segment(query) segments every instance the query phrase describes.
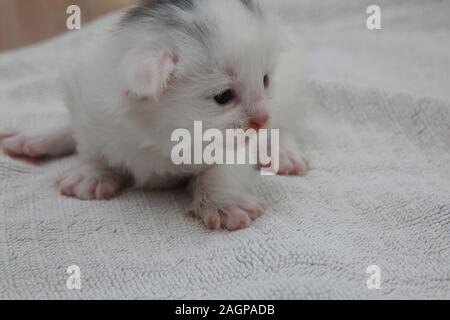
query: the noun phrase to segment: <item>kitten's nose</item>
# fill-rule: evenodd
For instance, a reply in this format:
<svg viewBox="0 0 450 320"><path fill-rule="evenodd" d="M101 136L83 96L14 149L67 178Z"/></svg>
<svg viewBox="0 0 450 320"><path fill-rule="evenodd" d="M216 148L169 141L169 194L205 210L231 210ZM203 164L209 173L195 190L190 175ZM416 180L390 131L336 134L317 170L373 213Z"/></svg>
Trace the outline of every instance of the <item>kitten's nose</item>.
<svg viewBox="0 0 450 320"><path fill-rule="evenodd" d="M270 117L267 111L262 111L257 114L249 118L249 127L253 129L258 130L266 126L268 123L270 119Z"/></svg>

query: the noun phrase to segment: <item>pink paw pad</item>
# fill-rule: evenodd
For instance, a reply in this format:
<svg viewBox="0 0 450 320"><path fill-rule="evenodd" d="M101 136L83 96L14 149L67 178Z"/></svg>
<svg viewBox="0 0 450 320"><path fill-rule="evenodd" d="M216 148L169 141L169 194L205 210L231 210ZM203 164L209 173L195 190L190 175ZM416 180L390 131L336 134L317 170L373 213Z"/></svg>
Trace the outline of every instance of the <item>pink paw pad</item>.
<svg viewBox="0 0 450 320"><path fill-rule="evenodd" d="M75 169L67 174L59 178L56 182L57 187L62 195L77 198L81 200L109 200L121 189L122 183L121 179L109 173L105 174L90 172L89 170L85 170L81 169Z"/></svg>
<svg viewBox="0 0 450 320"><path fill-rule="evenodd" d="M52 154L57 151L54 140L50 137L42 136L38 136L34 137L16 133L9 134L4 134L0 135L0 139L2 148L5 153L11 156L16 157L21 157L21 156L35 159L47 156Z"/></svg>
<svg viewBox="0 0 450 320"><path fill-rule="evenodd" d="M7 131L0 132L0 142L4 140L13 136L18 135L18 131L14 130L5 130Z"/></svg>
<svg viewBox="0 0 450 320"><path fill-rule="evenodd" d="M16 135L18 136L10 136L6 138L2 141L2 145L3 151L7 154L11 156L19 156L24 154L24 150L23 150L26 140L24 136Z"/></svg>
<svg viewBox="0 0 450 320"><path fill-rule="evenodd" d="M211 204L194 203L190 211L193 215L201 219L206 227L211 230L217 230L221 227L230 231L244 229L250 226L251 222L261 216L265 209L263 204L259 201L255 199L243 201L235 201L239 204L234 204L223 206L218 206Z"/></svg>
<svg viewBox="0 0 450 320"><path fill-rule="evenodd" d="M280 152L280 159L278 174L281 175L288 175L301 176L306 174L309 168L309 164L307 160L300 154L295 153L287 151L282 151L284 152Z"/></svg>
<svg viewBox="0 0 450 320"><path fill-rule="evenodd" d="M23 156L31 158L37 158L42 157L48 154L49 150L48 146L45 141L37 138L35 139L20 135L7 138L3 140L2 145L4 152L11 156Z"/></svg>

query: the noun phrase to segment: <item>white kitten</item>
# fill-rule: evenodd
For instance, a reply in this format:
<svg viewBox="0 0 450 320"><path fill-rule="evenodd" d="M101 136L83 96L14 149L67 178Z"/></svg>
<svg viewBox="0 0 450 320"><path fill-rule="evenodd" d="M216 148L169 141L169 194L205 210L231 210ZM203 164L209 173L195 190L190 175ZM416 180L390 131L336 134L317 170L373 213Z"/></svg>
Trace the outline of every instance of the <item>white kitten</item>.
<svg viewBox="0 0 450 320"><path fill-rule="evenodd" d="M247 183L256 170L248 166L220 165L211 166L195 165L174 165L171 160L171 133L177 128L192 130L194 121L202 121L204 129L251 128L280 128L280 174L304 175L308 164L303 158L293 137L298 126L301 113L299 90L300 79L299 58L272 20L266 16L256 2L249 0L149 0L125 14L117 28L93 45L93 50L83 54L76 66L65 75L67 86L67 104L71 118L71 125L58 131L38 136L29 136L13 131L0 134L4 151L11 155L28 157L59 156L79 151L80 164L58 179L58 187L62 194L85 200L110 198L123 188L129 176L138 187L168 187L190 178L193 195L192 211L211 229L225 228L232 230L246 227L264 211L264 205L247 191Z"/></svg>

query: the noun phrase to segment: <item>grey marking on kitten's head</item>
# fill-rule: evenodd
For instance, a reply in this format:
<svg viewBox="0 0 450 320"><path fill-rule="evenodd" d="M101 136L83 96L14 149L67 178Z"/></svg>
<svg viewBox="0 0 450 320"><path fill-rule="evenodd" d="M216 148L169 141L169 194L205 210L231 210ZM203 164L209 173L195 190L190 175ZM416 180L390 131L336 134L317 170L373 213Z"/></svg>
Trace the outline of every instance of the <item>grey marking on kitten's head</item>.
<svg viewBox="0 0 450 320"><path fill-rule="evenodd" d="M144 24L147 22L152 22L155 28L162 28L159 30L175 30L187 34L205 45L211 35L211 27L202 21L196 20L187 20L180 17L180 12L188 12L195 11L196 6L202 5L202 0L141 0L140 5L129 10L123 17L120 23L122 27L132 24ZM254 14L262 17L262 12L258 4L255 0L222 0L225 1L237 1L241 3L245 9Z"/></svg>
<svg viewBox="0 0 450 320"><path fill-rule="evenodd" d="M176 15L170 16L170 12L174 9L180 9L184 11L188 11L193 10L195 5L198 0L142 0L139 5L129 10L123 18L121 23L125 24L139 21L148 17L158 19L164 21L169 25L175 25ZM239 0L247 9L256 14L260 15L262 13L258 3L254 0ZM223 0L227 2L231 0Z"/></svg>
<svg viewBox="0 0 450 320"><path fill-rule="evenodd" d="M139 5L129 10L122 19L121 24L124 25L131 23L139 22L144 20L148 18L159 21L163 23L168 26L175 26L178 24L178 20L172 9L179 9L183 11L188 11L193 9L194 5L194 0L143 0Z"/></svg>
<svg viewBox="0 0 450 320"><path fill-rule="evenodd" d="M258 3L254 0L240 0L243 5L252 12L256 14L262 14L261 8L259 7Z"/></svg>
<svg viewBox="0 0 450 320"><path fill-rule="evenodd" d="M163 20L171 24L169 19L167 19L171 10L170 9L176 8L185 11L192 10L194 6L194 0L143 0L139 5L129 10L122 19L122 23L124 24L136 22L146 18L153 18ZM175 16L171 18L175 19Z"/></svg>

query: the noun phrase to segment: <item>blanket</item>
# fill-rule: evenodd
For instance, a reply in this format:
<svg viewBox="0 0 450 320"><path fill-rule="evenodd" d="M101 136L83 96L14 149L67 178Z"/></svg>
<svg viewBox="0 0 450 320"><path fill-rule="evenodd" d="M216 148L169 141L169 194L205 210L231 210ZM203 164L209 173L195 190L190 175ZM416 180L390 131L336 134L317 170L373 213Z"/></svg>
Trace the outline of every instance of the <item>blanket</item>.
<svg viewBox="0 0 450 320"><path fill-rule="evenodd" d="M76 163L76 156L36 163L32 163L0 155L0 299L450 299L450 291L450 33L450 2L436 0L380 1L382 30L369 30L366 26L368 1L353 0L343 1L283 0L266 2L270 11L292 30L303 45L311 103L306 108L300 143L313 168L306 177L258 177L252 188L268 205L267 212L247 229L237 232L209 231L198 221L184 214L190 199L183 189L147 191L127 190L111 201L85 202L60 196L54 187L55 178ZM67 119L59 75L61 68L94 41L97 33L109 28L118 16L113 14L75 31L36 45L0 54L0 128L14 127L31 130L55 127ZM71 283L75 275L81 281Z"/></svg>

